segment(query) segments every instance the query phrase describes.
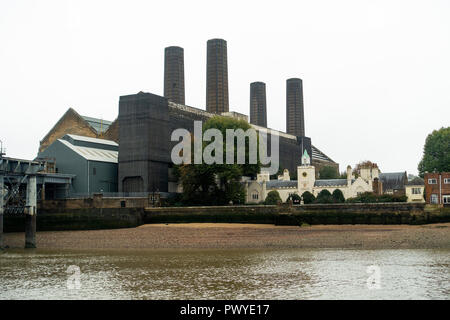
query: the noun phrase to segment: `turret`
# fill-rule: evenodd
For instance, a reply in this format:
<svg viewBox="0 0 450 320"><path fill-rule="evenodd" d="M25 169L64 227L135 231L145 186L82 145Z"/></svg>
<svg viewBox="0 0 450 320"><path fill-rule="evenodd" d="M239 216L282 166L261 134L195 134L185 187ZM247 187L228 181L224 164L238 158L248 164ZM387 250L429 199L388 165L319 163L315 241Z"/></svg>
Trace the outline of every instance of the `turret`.
<svg viewBox="0 0 450 320"><path fill-rule="evenodd" d="M347 174L347 185L350 186L352 181L352 169L350 165L348 165L347 168L346 172Z"/></svg>

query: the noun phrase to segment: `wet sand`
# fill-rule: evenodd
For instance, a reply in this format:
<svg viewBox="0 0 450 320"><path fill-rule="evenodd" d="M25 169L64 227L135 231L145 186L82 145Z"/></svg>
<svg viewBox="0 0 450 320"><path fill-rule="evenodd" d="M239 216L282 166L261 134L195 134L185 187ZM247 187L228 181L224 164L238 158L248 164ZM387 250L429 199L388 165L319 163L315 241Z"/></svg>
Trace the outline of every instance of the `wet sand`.
<svg viewBox="0 0 450 320"><path fill-rule="evenodd" d="M407 249L450 248L450 223L433 224L416 226L406 225L317 225L304 227L244 224L191 223L193 224L160 224L144 225L136 228L104 230L37 232L37 247L45 249L122 249L126 248L141 249L184 249L219 248L223 249L242 248L348 248L371 249ZM4 238L4 243L11 248L24 248L24 233L5 233Z"/></svg>

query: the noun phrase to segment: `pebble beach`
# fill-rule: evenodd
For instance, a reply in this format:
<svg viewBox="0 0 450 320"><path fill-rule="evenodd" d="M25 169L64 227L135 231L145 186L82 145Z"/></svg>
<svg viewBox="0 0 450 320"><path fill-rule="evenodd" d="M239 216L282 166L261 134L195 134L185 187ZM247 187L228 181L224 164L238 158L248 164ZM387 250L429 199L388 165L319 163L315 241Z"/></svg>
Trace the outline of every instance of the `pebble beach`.
<svg viewBox="0 0 450 320"><path fill-rule="evenodd" d="M123 249L127 248L138 249L200 249L267 248L329 248L388 249L417 249L450 248L450 223L423 225L338 225L286 226L242 224L197 223L189 224L155 224L145 225L135 228L102 230L37 232L37 247L44 249ZM11 248L23 248L24 242L24 233L5 233L4 238L5 245Z"/></svg>

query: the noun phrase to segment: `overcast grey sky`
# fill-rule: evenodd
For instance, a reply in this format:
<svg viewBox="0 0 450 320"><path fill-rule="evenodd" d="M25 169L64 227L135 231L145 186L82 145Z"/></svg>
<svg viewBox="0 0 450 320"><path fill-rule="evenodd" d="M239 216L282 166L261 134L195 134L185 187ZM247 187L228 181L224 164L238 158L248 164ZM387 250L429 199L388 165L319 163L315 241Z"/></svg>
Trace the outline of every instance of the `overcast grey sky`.
<svg viewBox="0 0 450 320"><path fill-rule="evenodd" d="M163 95L164 47L172 45L184 47L186 104L205 109L206 87L206 40L213 38L224 38L228 44L230 110L249 114L249 84L255 80L267 83L268 127L285 131L285 87L287 77L303 78L306 132L315 146L339 163L342 172L349 163L353 166L362 159L377 162L383 172L401 171L416 174L427 133L450 124L450 0L381 0L247 1L138 1L0 0L0 137L10 157L35 158L39 142L70 106L81 114L111 120L117 118L119 96L143 91Z"/></svg>

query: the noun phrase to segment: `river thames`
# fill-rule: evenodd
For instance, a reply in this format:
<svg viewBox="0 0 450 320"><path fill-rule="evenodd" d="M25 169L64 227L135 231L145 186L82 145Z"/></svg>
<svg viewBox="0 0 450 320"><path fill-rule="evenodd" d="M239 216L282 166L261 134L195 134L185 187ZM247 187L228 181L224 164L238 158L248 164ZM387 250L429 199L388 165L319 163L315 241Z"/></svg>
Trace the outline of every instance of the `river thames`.
<svg viewBox="0 0 450 320"><path fill-rule="evenodd" d="M391 250L327 249L155 249L98 249L94 250L42 249L30 250L10 249L0 254L0 299L450 299L450 249L395 249Z"/></svg>

